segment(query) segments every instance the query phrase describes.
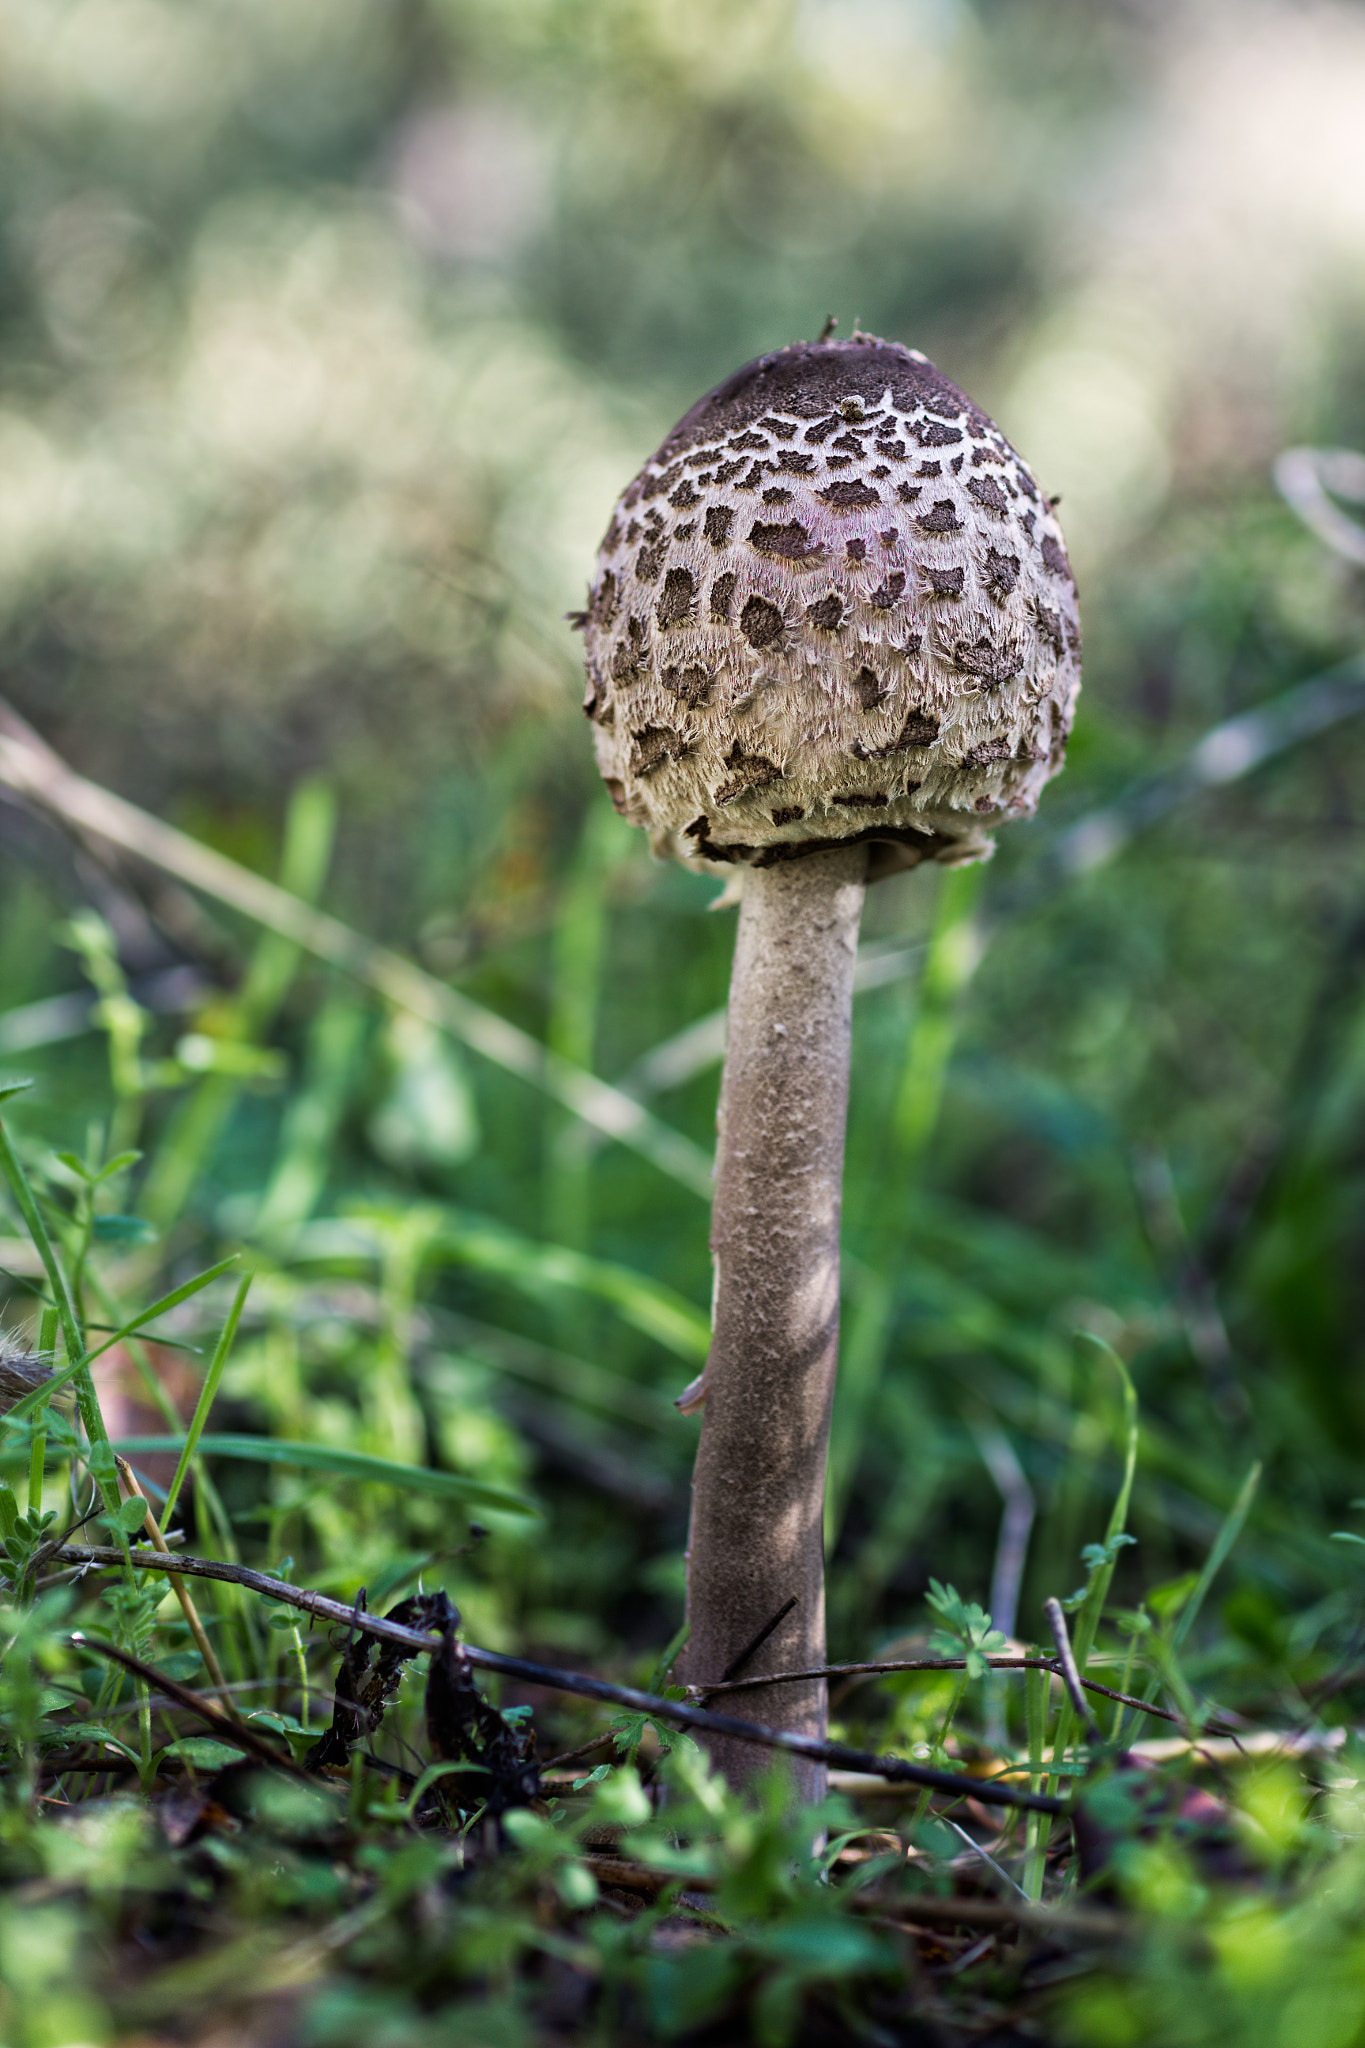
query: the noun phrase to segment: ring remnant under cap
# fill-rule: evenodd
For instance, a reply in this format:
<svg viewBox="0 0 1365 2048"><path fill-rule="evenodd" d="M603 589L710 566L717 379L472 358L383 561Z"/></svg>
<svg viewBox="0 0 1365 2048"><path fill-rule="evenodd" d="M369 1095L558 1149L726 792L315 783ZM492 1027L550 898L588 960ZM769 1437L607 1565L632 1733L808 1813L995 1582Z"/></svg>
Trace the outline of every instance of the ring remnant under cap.
<svg viewBox="0 0 1365 2048"><path fill-rule="evenodd" d="M919 352L862 335L790 347L745 366L687 413L620 498L602 544L585 615L587 695L599 766L619 811L651 832L656 851L716 873L735 862L763 866L853 840L869 841L871 877L931 858L951 862L983 858L996 825L1034 810L1041 789L1061 765L1081 678L1076 590L1056 520L1027 467L993 423Z"/></svg>

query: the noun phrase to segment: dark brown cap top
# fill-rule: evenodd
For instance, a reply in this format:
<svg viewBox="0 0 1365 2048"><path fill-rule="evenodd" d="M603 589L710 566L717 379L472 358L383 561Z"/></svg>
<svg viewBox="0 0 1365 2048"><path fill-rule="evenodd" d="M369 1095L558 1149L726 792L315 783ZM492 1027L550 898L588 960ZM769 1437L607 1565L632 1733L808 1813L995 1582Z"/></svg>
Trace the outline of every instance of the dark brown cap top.
<svg viewBox="0 0 1365 2048"><path fill-rule="evenodd" d="M690 864L767 863L855 837L875 842L874 874L926 858L969 859L989 851L993 826L1029 811L1061 760L1080 681L1077 596L1056 522L1025 465L988 418L915 350L861 336L792 347L747 365L690 410L622 496L603 542L586 616L588 696L600 767L619 809Z"/></svg>

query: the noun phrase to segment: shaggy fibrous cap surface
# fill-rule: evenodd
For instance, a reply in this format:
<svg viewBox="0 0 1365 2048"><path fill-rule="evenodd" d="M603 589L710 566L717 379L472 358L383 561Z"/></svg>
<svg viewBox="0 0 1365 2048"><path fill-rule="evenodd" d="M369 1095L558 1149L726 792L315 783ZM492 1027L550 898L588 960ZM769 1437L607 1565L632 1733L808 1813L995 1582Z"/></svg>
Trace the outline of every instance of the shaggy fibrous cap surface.
<svg viewBox="0 0 1365 2048"><path fill-rule="evenodd" d="M622 495L603 541L585 615L587 698L599 764L618 809L691 865L766 864L852 839L873 841L873 874L930 857L950 861L982 856L996 824L1033 811L1043 785L1060 768L1081 674L1076 592L1057 521L1025 464L990 419L918 352L866 336L793 346L747 365L688 412Z"/></svg>

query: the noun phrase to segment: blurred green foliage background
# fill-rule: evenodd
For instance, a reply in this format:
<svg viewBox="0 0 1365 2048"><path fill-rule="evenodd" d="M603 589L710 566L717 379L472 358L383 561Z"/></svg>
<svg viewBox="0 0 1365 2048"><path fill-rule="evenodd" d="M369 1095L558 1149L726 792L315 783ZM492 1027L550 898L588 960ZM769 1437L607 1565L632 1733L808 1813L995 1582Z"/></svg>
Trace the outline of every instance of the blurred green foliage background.
<svg viewBox="0 0 1365 2048"><path fill-rule="evenodd" d="M1235 717L1359 650L1365 635L1360 579L1279 502L1268 467L1286 443L1365 444L1365 13L1345 0L687 0L7 0L0 33L0 691L76 769L389 942L578 1064L631 1086L700 1147L712 1140L717 1050L642 1063L724 1001L733 921L707 914L714 886L660 867L607 806L591 767L569 627L614 496L677 415L743 359L839 321L920 346L994 414L1062 504L1088 628L1086 686L1070 765L1035 823L1012 828L973 900L917 873L873 892L867 940L906 959L859 1000L847 1190L848 1302L831 1514L833 1651L853 1656L919 1622L930 1572L987 1597L1012 1450L1038 1507L1018 1626L1075 1582L1113 1490L1116 1394L1073 1331L1093 1328L1132 1361L1145 1421L1126 1585L1172 1578L1199 1559L1254 1455L1268 1470L1225 1600L1246 1643L1313 1655L1355 1612L1348 1558L1324 1539L1361 1483L1365 1048L1361 720L1283 752L1249 778L1194 795L1107 865L1068 879L1047 865L1048 840ZM321 1584L396 1583L435 1557L479 1635L598 1658L666 1640L678 1620L686 1476L696 1429L667 1400L695 1372L709 1287L705 1201L442 1035L128 861L99 860L35 812L0 796L0 1052L39 1083L16 1115L36 1163L110 1113L106 1043L61 998L99 969L138 999L117 1133L149 1156L123 1202L160 1232L157 1245L109 1244L115 1292L245 1243L259 1273L220 1424L342 1444L539 1490L549 1522L505 1527L464 1560L439 1504L223 1465L226 1508ZM941 971L922 1000L918 972L934 929Z"/></svg>

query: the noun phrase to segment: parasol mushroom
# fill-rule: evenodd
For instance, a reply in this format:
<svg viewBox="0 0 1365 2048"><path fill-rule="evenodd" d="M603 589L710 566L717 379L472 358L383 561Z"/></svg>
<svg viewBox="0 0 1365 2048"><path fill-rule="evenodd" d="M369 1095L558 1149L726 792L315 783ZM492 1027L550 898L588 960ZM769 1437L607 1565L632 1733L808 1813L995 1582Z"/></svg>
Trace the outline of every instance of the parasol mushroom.
<svg viewBox="0 0 1365 2048"><path fill-rule="evenodd" d="M860 335L793 346L748 364L691 409L622 495L603 541L583 623L591 720L600 768L619 813L649 831L656 851L703 872L742 878L711 1237L715 1269L713 1338L704 1375L679 1405L704 1407L689 1534L687 1679L693 1684L824 1664L822 1505L838 1336L839 1228L854 960L865 882L927 860L952 863L985 858L999 823L1032 812L1043 785L1060 767L1080 679L1075 588L1052 508L998 428L917 351ZM825 1682L814 1680L741 1690L734 1709L818 1736L826 1726ZM761 1761L753 1750L719 1742L711 1756L735 1784ZM796 1790L811 1799L824 1790L821 1767L799 1763Z"/></svg>

